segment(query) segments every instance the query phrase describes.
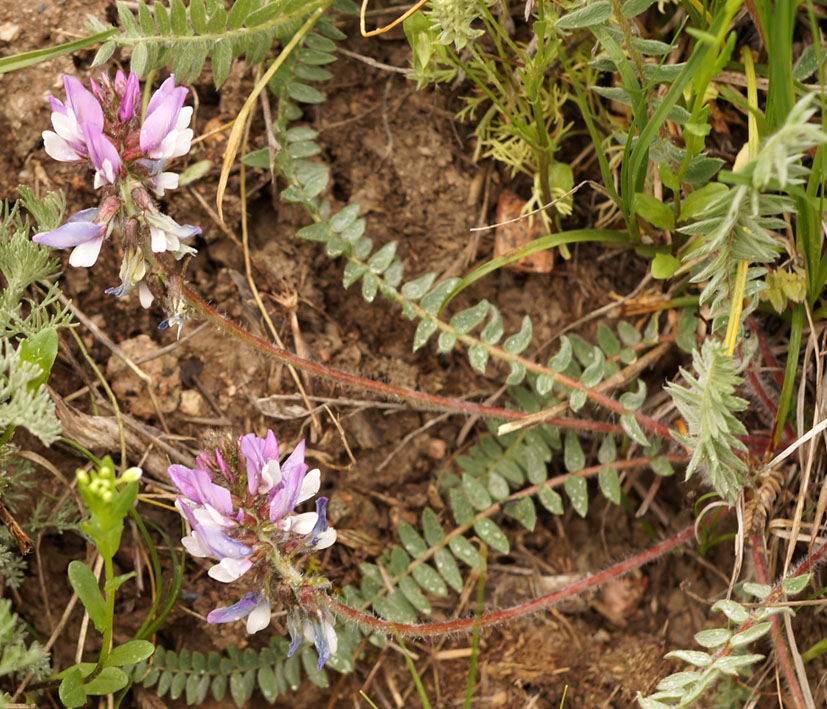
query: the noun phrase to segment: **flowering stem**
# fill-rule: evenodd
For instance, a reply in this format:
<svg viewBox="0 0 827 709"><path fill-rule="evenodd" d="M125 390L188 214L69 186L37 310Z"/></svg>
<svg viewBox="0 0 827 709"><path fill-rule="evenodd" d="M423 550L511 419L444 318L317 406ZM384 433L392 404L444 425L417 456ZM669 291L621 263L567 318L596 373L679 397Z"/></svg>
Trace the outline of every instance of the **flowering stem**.
<svg viewBox="0 0 827 709"><path fill-rule="evenodd" d="M352 386L376 392L390 398L398 398L421 403L428 407L509 420L518 420L528 415L524 412L484 405L423 392L372 380L329 367L303 358L253 335L220 314L191 289L182 282L181 291L188 304L205 318L228 334L264 354L318 376ZM624 434L621 426L604 422L555 417L544 420L544 423L566 429ZM175 275L168 265L156 254L151 254L157 263L170 277Z"/></svg>
<svg viewBox="0 0 827 709"><path fill-rule="evenodd" d="M399 624L373 617L350 607L322 592L314 589L306 589L302 591L307 602L324 606L336 614L370 630L406 636L440 636L458 632L471 632L477 623L480 627L488 627L537 612L565 599L575 596L654 560L687 542L693 535L695 525L690 525L669 538L646 550L567 587L528 602L514 607L484 615L478 618L467 618L434 623L418 624Z"/></svg>

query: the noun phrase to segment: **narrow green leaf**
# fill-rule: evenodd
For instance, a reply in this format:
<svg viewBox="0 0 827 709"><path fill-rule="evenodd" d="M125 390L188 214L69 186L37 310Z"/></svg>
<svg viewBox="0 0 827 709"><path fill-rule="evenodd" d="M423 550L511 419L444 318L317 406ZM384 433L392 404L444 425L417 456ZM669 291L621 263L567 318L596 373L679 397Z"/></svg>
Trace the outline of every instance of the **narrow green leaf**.
<svg viewBox="0 0 827 709"><path fill-rule="evenodd" d="M116 5L119 18L122 26L124 30L129 37L139 37L143 35L140 27L131 10L122 2L117 2Z"/></svg>
<svg viewBox="0 0 827 709"><path fill-rule="evenodd" d="M230 39L224 38L218 41L213 47L211 55L213 78L216 89L221 88L229 73L232 62L232 45Z"/></svg>
<svg viewBox="0 0 827 709"><path fill-rule="evenodd" d="M189 28L187 22L187 12L182 0L169 0L170 8L170 22L173 33L179 36L184 36L189 34Z"/></svg>
<svg viewBox="0 0 827 709"><path fill-rule="evenodd" d="M761 622L753 625L749 628L732 636L729 644L733 647L740 647L751 643L768 633L771 627L771 622Z"/></svg>
<svg viewBox="0 0 827 709"><path fill-rule="evenodd" d="M668 652L664 657L667 659L677 659L699 667L707 667L711 662L711 658L709 654L701 651L679 650Z"/></svg>

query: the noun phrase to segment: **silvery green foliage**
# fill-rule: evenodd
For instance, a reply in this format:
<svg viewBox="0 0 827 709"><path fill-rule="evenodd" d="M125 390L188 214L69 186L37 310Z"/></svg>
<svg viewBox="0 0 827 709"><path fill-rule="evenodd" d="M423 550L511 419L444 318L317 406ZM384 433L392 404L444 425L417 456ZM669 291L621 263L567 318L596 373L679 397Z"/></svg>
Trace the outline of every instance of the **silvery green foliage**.
<svg viewBox="0 0 827 709"><path fill-rule="evenodd" d="M11 612L11 599L0 599L0 677L12 674L33 672L35 681L45 677L49 672L49 658L39 643L35 642L28 646L26 644L26 634L22 624L15 613Z"/></svg>
<svg viewBox="0 0 827 709"><path fill-rule="evenodd" d="M118 46L132 48L131 68L140 78L170 62L179 84L193 83L200 75L207 57L211 57L213 78L216 88L220 87L228 76L233 59L243 54L248 67L258 64L265 59L274 42L287 40L314 10L332 4L328 0L235 0L228 11L221 0L191 0L187 5L181 0L169 0L169 10L160 2L153 3L152 10L141 0L138 4L137 20L126 3L118 2L117 7L123 34L103 44L94 59L93 67L107 62ZM316 25L323 34L339 34L329 17L322 16ZM333 7L344 12L355 12L356 6L349 0L334 0ZM107 26L90 16L89 25L92 32L106 31Z"/></svg>
<svg viewBox="0 0 827 709"><path fill-rule="evenodd" d="M711 485L721 497L732 505L744 484L745 463L734 451L747 451L746 446L735 436L746 434L746 429L734 414L746 409L749 402L733 394L741 382L734 358L725 352L723 343L708 337L701 349L693 352L694 375L681 367L681 373L686 383L686 388L670 382L665 385L688 426L688 436L677 435L678 439L692 450L692 458L687 468L687 479L699 468L705 471Z"/></svg>
<svg viewBox="0 0 827 709"><path fill-rule="evenodd" d="M731 188L719 182L710 184L689 196L683 203L682 218L692 220L691 224L681 229L682 234L702 235L699 248L686 252L685 261L703 259L693 270L692 281L707 282L701 294L701 303L710 302L715 321L712 329L719 330L726 326L728 300L737 262L768 263L775 261L783 248L772 232L776 229L787 229L787 222L778 216L795 211L791 200L787 195L771 194L767 191L783 192L804 182L809 171L800 161L807 150L827 141L827 136L818 125L808 122L817 109L811 107L815 95L809 95L794 106L783 126L763 143L757 156L734 175L740 180ZM760 279L765 270L757 266L748 270L745 315L756 305L758 293L766 287Z"/></svg>
<svg viewBox="0 0 827 709"><path fill-rule="evenodd" d="M45 295L36 301L26 297L27 290L36 283L57 277L60 263L51 255L51 249L32 242L29 235L30 227L26 220L20 216L17 204L13 209L5 203L0 228L0 313L0 337L9 338L34 336L45 328L66 326L71 318L68 310L57 303L61 290L55 285L44 285ZM64 194L50 193L42 200L38 200L29 189L21 186L19 190L23 203L36 220L41 230L54 228L62 219L65 203Z"/></svg>
<svg viewBox="0 0 827 709"><path fill-rule="evenodd" d="M42 376L42 369L34 363L21 360L20 351L15 349L9 340L4 340L0 345L0 431L6 430L9 426L26 428L44 444L48 446L57 439L60 433L60 426L55 414L55 407L47 391L39 382Z"/></svg>
<svg viewBox="0 0 827 709"><path fill-rule="evenodd" d="M438 32L433 41L441 45L454 45L456 51L462 50L467 43L483 35L485 31L480 28L475 29L471 27L472 23L481 16L481 7L493 5L494 0L432 0L428 5L425 15L431 22L431 29Z"/></svg>
<svg viewBox="0 0 827 709"><path fill-rule="evenodd" d="M781 614L793 615L792 609L784 606L760 606L751 613L741 604L732 600L720 600L712 606L712 611L722 612L728 619L728 626L706 629L695 634L696 642L709 651L679 650L667 653L664 657L684 661L698 669L678 672L665 678L657 685L655 693L645 698L638 692L637 701L641 709L667 709L689 707L717 684L727 677L736 678L748 672L751 665L765 658L763 654L750 653L747 647L771 631L770 616ZM796 595L806 587L811 575L806 573L784 579L779 588L774 589L768 585L749 583L743 584L742 591L760 602L779 601L782 592L788 595Z"/></svg>

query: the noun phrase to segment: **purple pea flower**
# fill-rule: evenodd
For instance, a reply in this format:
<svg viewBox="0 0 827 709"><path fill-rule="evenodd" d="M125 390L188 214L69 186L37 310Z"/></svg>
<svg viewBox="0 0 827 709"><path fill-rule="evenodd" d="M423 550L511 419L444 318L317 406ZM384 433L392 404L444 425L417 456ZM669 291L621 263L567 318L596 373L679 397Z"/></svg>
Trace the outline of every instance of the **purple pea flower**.
<svg viewBox="0 0 827 709"><path fill-rule="evenodd" d="M143 125L140 131L140 147L145 155L154 160L165 160L184 155L189 151L194 132L188 127L193 111L192 107L183 107L188 92L185 87L176 87L174 75L171 75L151 97L148 105Z"/></svg>
<svg viewBox="0 0 827 709"><path fill-rule="evenodd" d="M248 633L258 632L269 624L272 598L277 598L288 608L287 623L291 638L290 655L294 653L304 638L313 642L319 652L319 670L338 649L333 614L304 597L300 589L325 581L305 578L303 571L293 565L297 556L328 547L336 541L336 532L328 525L326 517L327 498L317 498L315 512L296 513L296 505L316 495L320 486L320 472L304 463L305 447L303 440L283 463L279 463L279 447L275 434L269 430L263 438L252 433L242 436L232 443L222 442L213 453L203 452L197 456L195 468L172 464L168 469L170 478L180 494L175 505L189 523L192 531L181 541L191 554L219 560L207 573L217 581L230 582L247 573L250 584L260 589L247 594L233 605L214 609L207 618L210 623L232 622L246 618Z"/></svg>
<svg viewBox="0 0 827 709"><path fill-rule="evenodd" d="M32 238L37 243L62 249L74 247L69 262L74 267L91 267L96 262L103 242L114 226L113 218L122 205L119 199L111 197L103 201L99 208L90 208L82 210L71 216L66 223L51 231L36 234Z"/></svg>
<svg viewBox="0 0 827 709"><path fill-rule="evenodd" d="M63 80L66 93L66 104L53 97L49 97L52 110L51 120L55 131L43 131L44 145L47 153L53 158L59 161L80 161L89 158L96 170L95 184L96 188L104 184L112 184L121 166L121 160L116 147L103 132L104 122L103 110L96 96L84 87L79 80L65 74Z"/></svg>
<svg viewBox="0 0 827 709"><path fill-rule="evenodd" d="M208 623L219 623L232 622L247 617L247 631L252 634L267 627L270 622L271 607L269 599L265 598L261 592L257 593L252 592L247 594L240 600L232 606L218 608L210 612L207 617Z"/></svg>

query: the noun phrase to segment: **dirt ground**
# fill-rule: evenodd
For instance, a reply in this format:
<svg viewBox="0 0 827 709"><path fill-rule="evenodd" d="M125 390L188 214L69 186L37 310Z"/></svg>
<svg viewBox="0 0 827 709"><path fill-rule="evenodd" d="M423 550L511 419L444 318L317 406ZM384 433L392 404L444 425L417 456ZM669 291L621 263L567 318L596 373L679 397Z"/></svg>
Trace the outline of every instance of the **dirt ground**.
<svg viewBox="0 0 827 709"><path fill-rule="evenodd" d="M210 434L275 431L289 446L306 436L310 461L321 468L332 520L344 539L325 554L324 567L335 585L358 582L356 567L394 540L396 520L416 521L429 498L429 484L461 449L456 442L467 419L456 415L403 441L438 415L405 407L377 408L373 397L316 379L304 380L310 395L339 400L320 413L321 429L316 431L298 397L295 385L287 369L241 347L210 326L188 323L179 340L174 330L158 331L159 309L142 310L135 297L117 300L102 292L117 282L120 253L106 247L93 269L66 269L61 283L77 309L141 367L147 379L138 378L86 325L78 331L94 362L105 372L138 439L149 492L169 491L165 472L167 445L188 461ZM468 228L495 220L498 194L505 188L527 197L528 182L513 181L490 165L475 165L469 127L454 120L459 88L418 91L403 77L343 56L333 66L325 104L305 109L304 122L320 131L324 157L333 171L328 197L337 205L358 200L376 244L398 239L407 277L431 271L461 275L492 256L494 233L485 231L474 244ZM568 606L483 633L474 707L559 707L565 691L565 707L628 707L680 664L661 659L670 649L694 647L692 635L710 624L706 601L725 589L732 550L721 550L719 570L714 549L703 560L687 549ZM489 366L487 377L474 373L463 354L437 355L433 345L411 354L414 327L386 300L369 304L341 287L341 263L328 259L318 245L293 238L305 220L302 210L275 200L266 172L251 171L250 230L255 282L286 345L330 365L376 379L445 395L483 400L498 391L504 370ZM512 554L492 557L486 585L488 607L503 608L543 593L555 577L597 570L646 546L649 540L630 512L604 502L596 490L586 520L569 510L559 519L541 511L533 534L511 525ZM458 307L486 297L499 307L512 331L527 312L535 323L532 356L549 356L547 345L566 325L637 287L646 270L633 254L605 254L595 247L580 247L544 275L503 270L462 294ZM69 212L94 204L90 176L72 164L52 162L44 152L40 132L48 127L48 93L62 94L61 73L87 78L92 50L0 76L0 188L5 199L15 200L17 184L67 191ZM245 279L239 232L238 174L230 178L224 228L212 216L224 136L197 143L187 160L213 160L209 176L166 197L162 206L179 222L203 227L188 274L189 282L222 313L260 335L266 332ZM238 591L213 584L199 559L189 559L180 598L156 641L168 648L207 651L235 645L258 647L267 640L247 636L241 624L210 626L202 619L214 606L233 602ZM281 707L367 706L360 689L379 707L417 706L416 692L399 651L370 649L351 676L331 673L331 688L322 691L306 683L297 695L276 701ZM44 0L43 5L0 1L0 55L58 43L82 35L85 12L113 20L115 3ZM70 560L86 556L86 544L78 535L44 535L14 607L42 638L48 638L71 595L65 571ZM433 706L461 706L470 655L470 637L451 637L436 643L415 641L408 643ZM208 71L192 89L197 101L195 135L234 118L251 85L251 74L238 64L220 94L215 92ZM108 414L86 389L97 386L75 343L65 336L50 385L77 414ZM375 40L359 39L355 21L346 21L347 49L395 66L407 66L408 48L400 32ZM149 605L148 591L129 584L120 595L115 642L128 641ZM660 485L651 522L683 515L686 488L679 474ZM52 651L55 669L73 663L82 613L76 608ZM473 613L466 595L433 601L435 618ZM43 454L68 476L81 461L60 443ZM185 706L140 687L124 706ZM624 486L636 509L652 483L651 472L641 472ZM149 506L142 514L175 535L179 522L175 515ZM571 228L591 224L592 208L584 203L565 224ZM38 485L60 497L61 483L45 475ZM252 129L253 148L266 146L260 121ZM117 443L99 438L93 452L115 452ZM122 574L135 568L131 553L118 556ZM775 696L765 696L757 706L777 706ZM88 658L97 649L91 636L85 644ZM125 536L124 550L134 545L131 529ZM250 707L267 704L256 693ZM593 335L594 321L580 332ZM576 181L596 176L586 170Z"/></svg>

